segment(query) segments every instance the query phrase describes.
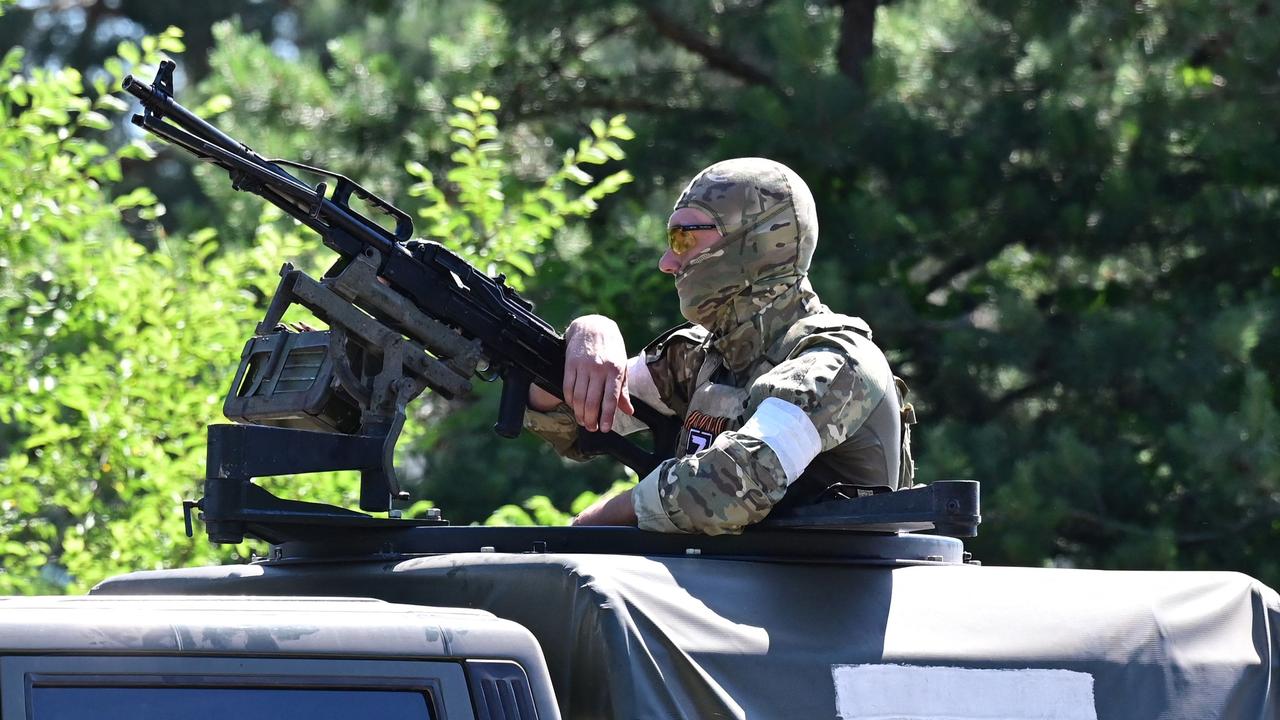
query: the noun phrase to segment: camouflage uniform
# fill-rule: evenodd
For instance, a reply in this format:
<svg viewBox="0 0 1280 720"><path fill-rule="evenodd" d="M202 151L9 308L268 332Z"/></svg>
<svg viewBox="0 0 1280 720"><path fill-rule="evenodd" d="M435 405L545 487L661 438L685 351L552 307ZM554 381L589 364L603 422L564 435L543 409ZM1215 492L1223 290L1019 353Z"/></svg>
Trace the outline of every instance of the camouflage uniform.
<svg viewBox="0 0 1280 720"><path fill-rule="evenodd" d="M629 365L628 377L632 395L684 420L675 457L664 462L637 485L632 497L640 528L667 532L735 533L765 517L775 506L815 501L839 487L909 485L912 468L906 446L902 391L862 320L829 312L813 291L806 276L817 238L816 212L809 189L791 169L767 159L745 158L721 162L706 169L689 183L674 207L696 207L712 217L724 237L687 263L675 279L683 316L691 322L660 337ZM566 405L548 413L527 412L526 425L566 455L575 456L576 423Z"/></svg>

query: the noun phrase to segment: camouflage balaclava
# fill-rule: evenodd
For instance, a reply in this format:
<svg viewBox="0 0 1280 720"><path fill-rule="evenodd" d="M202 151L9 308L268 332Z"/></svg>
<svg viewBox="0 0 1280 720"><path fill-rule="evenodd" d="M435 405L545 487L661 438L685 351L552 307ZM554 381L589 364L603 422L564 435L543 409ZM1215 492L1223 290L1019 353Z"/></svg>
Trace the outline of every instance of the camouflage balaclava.
<svg viewBox="0 0 1280 720"><path fill-rule="evenodd" d="M739 158L719 162L703 170L688 183L674 208L694 207L710 215L723 236L718 242L688 262L676 276L676 287L684 317L717 335L725 335L771 307L791 289L808 289L806 276L817 241L818 225L814 200L806 184L793 170L777 162L761 158Z"/></svg>

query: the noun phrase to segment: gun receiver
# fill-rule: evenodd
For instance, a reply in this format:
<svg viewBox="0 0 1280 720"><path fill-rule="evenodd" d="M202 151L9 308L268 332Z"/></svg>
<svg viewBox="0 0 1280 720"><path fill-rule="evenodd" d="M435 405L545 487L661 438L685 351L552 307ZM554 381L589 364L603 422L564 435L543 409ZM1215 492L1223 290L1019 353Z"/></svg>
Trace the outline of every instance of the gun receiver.
<svg viewBox="0 0 1280 720"><path fill-rule="evenodd" d="M490 277L436 241L414 240L411 216L340 173L286 160L265 158L185 108L173 98L173 62L165 60L150 86L128 75L122 87L141 101L144 113L132 117L133 124L228 172L234 188L258 195L314 231L340 257L318 282L287 265L266 317L248 346L224 410L230 419L303 433L344 433L359 441L346 454L336 445L329 464L301 463L308 469L360 469L363 473L362 509L389 510L389 498L401 495L389 459L407 402L428 386L447 398L469 391L469 377L483 364L486 379L502 379L503 389L495 431L506 438L519 435L531 383L562 398L565 342L501 276ZM674 453L676 421L633 397L637 418L651 429L654 449L648 450L617 433L583 432L582 449L591 454L609 454L643 476ZM231 450L233 434L222 433L217 459L211 442L209 479L232 479L214 465L240 467L239 474L265 474L245 465L248 445ZM307 331L301 339L278 324L287 306L301 303L332 327L327 331ZM303 393L284 398L292 373L307 372L308 391L325 392L324 398ZM350 206L352 196L391 221L387 227ZM206 500L243 491L206 488ZM299 172L323 177L313 188L292 173ZM291 471L276 458L271 467L276 474ZM380 437L382 448L367 442ZM227 453L238 458L225 463Z"/></svg>

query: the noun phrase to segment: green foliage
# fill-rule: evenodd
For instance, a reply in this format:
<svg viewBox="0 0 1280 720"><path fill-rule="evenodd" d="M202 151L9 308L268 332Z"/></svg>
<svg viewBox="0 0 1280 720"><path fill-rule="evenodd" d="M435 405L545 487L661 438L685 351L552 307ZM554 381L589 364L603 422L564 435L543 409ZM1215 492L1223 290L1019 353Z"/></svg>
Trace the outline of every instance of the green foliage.
<svg viewBox="0 0 1280 720"><path fill-rule="evenodd" d="M1280 472L1274 457L1275 393L1261 378L1275 375L1276 357L1261 350L1261 337L1277 332L1276 253L1263 242L1280 215L1277 175L1254 161L1273 152L1275 136L1258 122L1277 105L1254 94L1277 51L1249 30L1218 44L1220 25L1252 12L1247 4L1226 3L1212 13L1140 3L1132 7L947 2L903 4L880 27L879 73L893 99L894 128L889 153L873 153L870 180L899 188L853 206L865 219L862 235L902 244L894 261L909 269L902 289L915 307L899 319L907 332L894 342L933 422L921 434L925 477L943 477L957 464L985 483L989 521L973 549L999 561L1113 567L1239 568L1276 582L1277 567L1261 550L1276 539ZM939 443L950 457L934 458Z"/></svg>
<svg viewBox="0 0 1280 720"><path fill-rule="evenodd" d="M625 169L597 180L582 167L625 159L625 154L616 141L635 138L622 115L591 122L592 137L583 138L576 149L566 150L559 168L535 188L513 187L509 161L505 160L495 112L501 107L498 99L477 92L454 99L453 105L461 111L449 117L450 138L458 148L449 156L456 166L446 173L447 186L454 198L453 203L424 163L413 161L406 164L407 172L419 180L408 189L409 195L424 198L428 204L416 212L427 221L424 234L443 243L489 274L505 273L511 286L521 290L524 278L535 274L534 256L543 253L547 243L574 218L585 218L597 209L599 200L614 193L633 178ZM565 187L571 183L585 188L574 198Z"/></svg>
<svg viewBox="0 0 1280 720"><path fill-rule="evenodd" d="M638 481L634 475L628 471L629 478L622 480L618 480L604 493L585 491L573 499L568 512L561 511L555 507L551 499L544 495L534 495L520 504L506 504L495 510L483 524L489 526L568 526L575 515L580 513L600 499L613 496L634 487Z"/></svg>
<svg viewBox="0 0 1280 720"><path fill-rule="evenodd" d="M122 215L155 218L165 210L146 189L111 197L105 186L120 179L123 160L151 156L145 145L132 142L114 150L101 140L124 106L118 97L102 93L128 70L147 72L161 49L179 49L181 32L172 29L138 47L128 44L88 89L74 68L21 70L21 50L11 50L0 65L0 195L10 199L0 221L0 311L6 322L0 341L0 535L5 538L5 563L0 572L0 592L83 589L106 574L170 562L212 560L211 550L182 541L175 503L187 495L203 461L199 428L216 416L219 375L242 336L235 322L247 316L252 304L243 294L209 297L205 287L218 280L241 288L268 284L272 268L262 268L253 255L212 261L212 237L190 254L170 244L150 254L123 233Z"/></svg>

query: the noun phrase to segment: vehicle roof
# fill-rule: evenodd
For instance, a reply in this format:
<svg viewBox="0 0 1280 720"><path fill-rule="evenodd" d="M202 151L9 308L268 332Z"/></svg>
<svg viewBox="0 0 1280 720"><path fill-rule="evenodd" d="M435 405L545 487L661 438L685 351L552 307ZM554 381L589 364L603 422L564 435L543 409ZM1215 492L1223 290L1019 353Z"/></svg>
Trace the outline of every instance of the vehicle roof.
<svg viewBox="0 0 1280 720"><path fill-rule="evenodd" d="M542 662L539 646L525 628L481 610L413 606L359 598L293 597L195 597L148 595L136 596L44 597L0 597L0 653L97 653L225 655L248 656L284 655L317 657L465 658L486 657Z"/></svg>
<svg viewBox="0 0 1280 720"><path fill-rule="evenodd" d="M542 644L565 717L851 717L877 708L854 705L901 697L936 679L963 695L999 694L1015 679L1029 697L1053 690L1071 694L1080 714L1051 717L1132 718L1270 717L1276 710L1274 688L1280 681L1280 596L1256 580L1236 573L1103 571L936 564L908 566L728 559L696 555L680 557L487 552L381 559L366 562L280 561L251 565L134 573L109 580L93 590L104 594L175 592L223 594L348 593L394 600L484 608L528 627ZM889 673L887 685L875 673Z"/></svg>

